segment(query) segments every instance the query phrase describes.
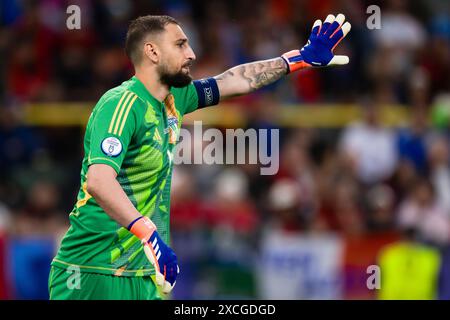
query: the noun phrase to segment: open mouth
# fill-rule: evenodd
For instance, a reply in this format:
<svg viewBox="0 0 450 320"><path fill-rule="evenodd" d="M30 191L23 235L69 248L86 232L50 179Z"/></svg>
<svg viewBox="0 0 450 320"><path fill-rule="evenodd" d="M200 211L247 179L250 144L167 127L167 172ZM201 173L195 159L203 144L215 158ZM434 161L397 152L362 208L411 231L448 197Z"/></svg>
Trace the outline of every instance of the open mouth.
<svg viewBox="0 0 450 320"><path fill-rule="evenodd" d="M190 69L190 68L192 64L193 63L189 62L187 63L182 66L182 69L188 71L189 73Z"/></svg>
<svg viewBox="0 0 450 320"><path fill-rule="evenodd" d="M190 71L190 66L183 66L182 68L182 72L183 71L187 73L191 72Z"/></svg>

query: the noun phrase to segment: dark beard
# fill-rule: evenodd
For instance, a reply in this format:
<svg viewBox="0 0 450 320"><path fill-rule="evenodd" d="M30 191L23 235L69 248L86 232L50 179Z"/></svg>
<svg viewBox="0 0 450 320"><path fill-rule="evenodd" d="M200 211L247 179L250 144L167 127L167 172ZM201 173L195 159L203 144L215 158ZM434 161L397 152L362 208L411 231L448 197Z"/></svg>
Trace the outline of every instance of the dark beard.
<svg viewBox="0 0 450 320"><path fill-rule="evenodd" d="M160 76L160 82L170 87L181 88L186 86L190 84L192 80L192 78L189 74L185 74L181 71L178 71L180 72L169 74L171 73L166 72L162 72Z"/></svg>

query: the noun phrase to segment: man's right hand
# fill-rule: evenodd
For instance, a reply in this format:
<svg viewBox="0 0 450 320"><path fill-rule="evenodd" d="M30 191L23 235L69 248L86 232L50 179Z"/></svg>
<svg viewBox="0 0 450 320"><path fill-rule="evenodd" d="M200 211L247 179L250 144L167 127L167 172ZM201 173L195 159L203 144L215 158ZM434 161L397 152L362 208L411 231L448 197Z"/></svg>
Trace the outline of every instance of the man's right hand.
<svg viewBox="0 0 450 320"><path fill-rule="evenodd" d="M128 225L128 230L138 237L141 241L144 247L144 251L147 257L154 267L155 268L156 284L162 288L162 292L166 294L171 292L176 283L176 279L179 272L179 267L177 262L177 258L173 250L168 246L164 242L159 235L153 222L147 217L141 216Z"/></svg>
<svg viewBox="0 0 450 320"><path fill-rule="evenodd" d="M342 13L336 17L330 14L327 17L323 24L321 20L316 20L314 24L307 44L300 50L292 50L282 55L282 57L286 63L289 73L306 68L313 67L323 67L335 65L344 65L349 63L349 57L347 56L334 55L334 50L339 43L344 39L351 29L351 25L349 22L345 22L345 17Z"/></svg>

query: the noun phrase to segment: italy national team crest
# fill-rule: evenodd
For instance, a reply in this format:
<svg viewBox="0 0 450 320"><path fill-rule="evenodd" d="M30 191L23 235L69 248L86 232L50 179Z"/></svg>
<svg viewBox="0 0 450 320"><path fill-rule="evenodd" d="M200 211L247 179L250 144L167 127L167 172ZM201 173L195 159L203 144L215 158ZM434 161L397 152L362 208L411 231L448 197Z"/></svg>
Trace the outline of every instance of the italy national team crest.
<svg viewBox="0 0 450 320"><path fill-rule="evenodd" d="M164 101L166 108L168 119L168 128L166 128L167 132L169 135L169 143L172 144L176 144L177 140L178 132L179 128L178 127L178 118L175 106L174 99L173 95L171 94L167 96L167 97Z"/></svg>
<svg viewBox="0 0 450 320"><path fill-rule="evenodd" d="M174 142L175 144L177 139L178 125L178 118L176 117L168 117L168 125L170 137L169 142L174 144Z"/></svg>

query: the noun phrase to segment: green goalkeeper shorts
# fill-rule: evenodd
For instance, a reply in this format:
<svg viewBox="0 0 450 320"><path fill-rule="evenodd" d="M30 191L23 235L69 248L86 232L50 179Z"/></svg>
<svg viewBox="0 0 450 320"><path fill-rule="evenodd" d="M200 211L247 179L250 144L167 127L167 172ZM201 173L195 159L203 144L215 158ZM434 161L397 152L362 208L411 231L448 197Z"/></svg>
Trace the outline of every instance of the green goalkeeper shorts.
<svg viewBox="0 0 450 320"><path fill-rule="evenodd" d="M128 277L82 272L74 273L62 268L52 266L50 272L48 284L50 300L161 300L161 297L151 277L149 276Z"/></svg>

